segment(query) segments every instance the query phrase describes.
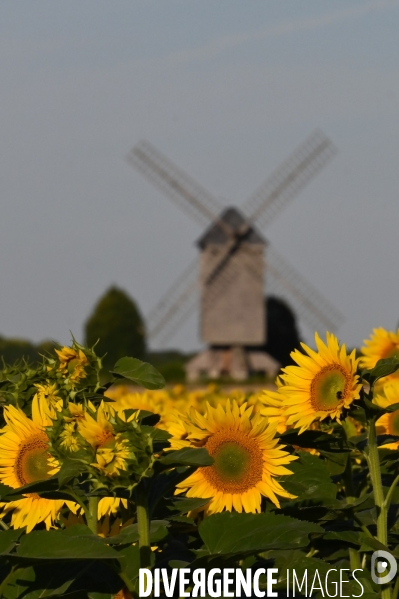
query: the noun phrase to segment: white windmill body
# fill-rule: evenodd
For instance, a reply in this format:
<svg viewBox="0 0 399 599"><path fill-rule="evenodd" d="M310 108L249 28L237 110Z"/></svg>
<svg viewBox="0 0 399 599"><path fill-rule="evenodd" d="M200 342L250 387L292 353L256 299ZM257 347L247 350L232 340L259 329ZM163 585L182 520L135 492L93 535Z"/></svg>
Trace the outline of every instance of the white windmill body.
<svg viewBox="0 0 399 599"><path fill-rule="evenodd" d="M150 339L156 338L166 340L196 307L196 292L200 291L200 337L209 346L186 365L187 377L192 380L205 376L213 379L226 374L237 380L247 378L249 374L261 372L274 377L280 366L273 358L261 350L266 341L266 312L264 295L265 270L267 274L267 288L286 298L297 314L314 330L335 330L342 317L326 299L267 244L260 231L315 175L335 154L335 148L323 133L316 131L260 186L244 205L244 212L232 207L224 209L214 197L147 142L141 142L129 153L128 160L172 199L191 213L206 229L197 244L200 250L200 267L191 264L150 313L147 320Z"/></svg>
<svg viewBox="0 0 399 599"><path fill-rule="evenodd" d="M253 350L257 346L262 347L266 342L266 307L264 297L264 284L265 262L264 258L265 240L253 226L249 226L245 219L235 207L225 209L219 218L219 222L212 224L197 242L200 252L200 332L202 340L209 346L186 364L187 380L196 380L204 376L215 378L228 374L236 380L245 380L250 372L262 372L272 377L276 375L280 364L265 352ZM232 238L219 223L226 223L236 238L245 227L246 234L232 254L228 253ZM223 277L226 292L220 293L218 275L218 267L224 269ZM246 262L251 262L252 270L246 268Z"/></svg>
<svg viewBox="0 0 399 599"><path fill-rule="evenodd" d="M200 329L202 341L212 346L251 346L264 345L266 341L264 294L264 254L265 242L262 236L251 226L235 252L223 267L226 283L230 278L234 281L224 293L218 293L218 277L214 274L230 242L226 232L216 223L196 242L200 250ZM227 223L236 234L246 222L236 208L228 208L220 215L220 220ZM249 259L259 276L254 277L245 266L244 256Z"/></svg>

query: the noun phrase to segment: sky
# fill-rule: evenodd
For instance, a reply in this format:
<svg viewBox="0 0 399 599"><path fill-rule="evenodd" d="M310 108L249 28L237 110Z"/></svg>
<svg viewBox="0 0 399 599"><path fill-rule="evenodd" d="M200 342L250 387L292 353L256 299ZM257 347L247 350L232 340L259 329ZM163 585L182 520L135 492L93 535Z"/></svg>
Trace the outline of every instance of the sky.
<svg viewBox="0 0 399 599"><path fill-rule="evenodd" d="M0 249L1 312L0 336L69 342L71 332L82 341L84 323L101 294L112 284L125 289L137 302L144 317L197 255L196 241L202 232L201 227L126 163L126 154L141 138L147 139L225 204L240 205L315 127L323 130L338 148L338 154L263 232L276 249L344 314L346 320L337 333L350 347L358 345L376 327L396 328L399 320L398 234L399 212L399 36L399 2L394 0L217 0L72 0L57 2L50 0L2 0L0 7L0 186L1 190ZM193 350L201 346L195 312L165 347ZM300 322L303 338L311 341L311 332Z"/></svg>

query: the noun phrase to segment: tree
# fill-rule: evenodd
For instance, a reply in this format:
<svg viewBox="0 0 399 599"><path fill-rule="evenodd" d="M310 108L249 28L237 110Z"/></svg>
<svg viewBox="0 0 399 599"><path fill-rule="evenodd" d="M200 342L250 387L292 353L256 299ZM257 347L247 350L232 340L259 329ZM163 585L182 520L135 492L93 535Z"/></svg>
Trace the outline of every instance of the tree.
<svg viewBox="0 0 399 599"><path fill-rule="evenodd" d="M267 328L267 342L265 347L265 351L275 358L283 367L291 363L290 353L295 349L300 347L300 340L296 322L296 317L291 309L282 299L274 297L268 297L266 300Z"/></svg>
<svg viewBox="0 0 399 599"><path fill-rule="evenodd" d="M142 317L134 301L122 290L116 287L110 287L99 300L85 325L85 341L88 346L92 346L99 340L96 346L96 352L99 356L106 354L103 364L106 369L112 369L116 361L121 358L127 356L143 358L146 350L145 339L145 329Z"/></svg>

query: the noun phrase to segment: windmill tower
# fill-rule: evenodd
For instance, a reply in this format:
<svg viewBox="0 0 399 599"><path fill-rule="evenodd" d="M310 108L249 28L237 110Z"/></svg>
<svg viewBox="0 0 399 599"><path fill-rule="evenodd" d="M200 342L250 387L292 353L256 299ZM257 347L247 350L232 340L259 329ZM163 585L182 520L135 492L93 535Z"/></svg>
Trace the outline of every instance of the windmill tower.
<svg viewBox="0 0 399 599"><path fill-rule="evenodd" d="M200 249L201 324L200 328L203 341L212 346L250 346L263 345L266 341L265 332L264 284L263 277L265 239L252 227L248 227L244 218L236 208L228 208L220 215L220 220L230 228L228 233L217 224L212 224L197 243ZM223 256L228 254L228 247L231 241L231 234L237 240L245 226L247 231L236 250L223 264L224 278L235 277L234 284L230 288L228 293L218 294L218 282L217 269L223 261ZM246 268L241 266L244 257L251 263L252 267L257 273L256 277Z"/></svg>
<svg viewBox="0 0 399 599"><path fill-rule="evenodd" d="M214 197L189 177L149 143L142 141L129 153L127 160L206 228L198 243L201 254L199 274L195 264L189 266L150 313L147 319L150 339L158 338L165 341L190 314L196 306L196 292L200 289L201 338L209 346L187 365L188 378L195 379L202 375L217 377L225 373L236 379L245 379L250 372L265 372L272 376L278 372L279 364L270 356L253 348L264 346L266 334L266 318L264 297L265 269L267 274L267 287L287 299L298 315L314 330L335 330L342 320L342 316L318 291L297 272L267 243L266 260L265 255L266 242L259 231L321 170L337 151L329 140L321 131L315 131L293 153L255 192L244 205L242 212L232 207L224 209Z"/></svg>

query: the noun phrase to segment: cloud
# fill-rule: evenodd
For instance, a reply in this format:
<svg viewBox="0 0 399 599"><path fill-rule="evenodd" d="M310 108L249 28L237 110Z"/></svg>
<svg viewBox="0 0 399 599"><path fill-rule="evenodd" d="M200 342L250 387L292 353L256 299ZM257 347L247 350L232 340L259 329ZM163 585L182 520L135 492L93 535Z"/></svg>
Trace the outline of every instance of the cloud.
<svg viewBox="0 0 399 599"><path fill-rule="evenodd" d="M175 52L166 57L166 62L171 65L180 64L185 64L195 61L211 59L228 50L236 48L252 41L258 41L302 31L312 31L344 21L361 17L375 11L398 7L399 3L395 0L371 0L360 5L315 17L309 17L280 23L270 26L255 29L244 33L227 35L219 37L204 45L195 49Z"/></svg>

